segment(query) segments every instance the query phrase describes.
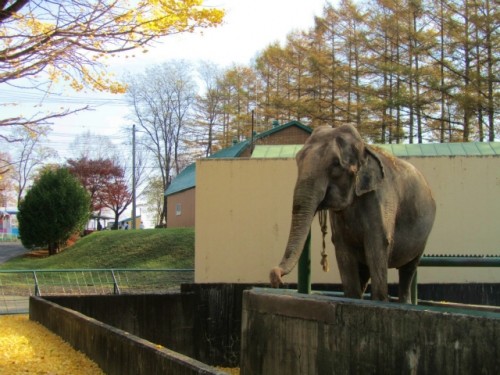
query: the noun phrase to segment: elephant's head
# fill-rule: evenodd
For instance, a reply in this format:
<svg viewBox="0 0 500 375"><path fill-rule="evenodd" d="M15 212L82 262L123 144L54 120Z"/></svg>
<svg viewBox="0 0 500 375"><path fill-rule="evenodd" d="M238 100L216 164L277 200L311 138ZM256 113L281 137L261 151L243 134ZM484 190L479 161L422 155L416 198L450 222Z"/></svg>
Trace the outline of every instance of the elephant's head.
<svg viewBox="0 0 500 375"><path fill-rule="evenodd" d="M294 191L291 228L285 253L279 266L272 269L270 275L271 285L277 288L282 282L281 277L287 274L293 269L297 262L302 250L313 219L317 211L323 209L331 209L335 211L341 211L347 208L352 202L355 196L359 196L375 189L384 177L383 167L376 155L365 145L357 130L353 126L345 125L337 128L323 127L316 128L296 157L298 168L298 176Z"/></svg>

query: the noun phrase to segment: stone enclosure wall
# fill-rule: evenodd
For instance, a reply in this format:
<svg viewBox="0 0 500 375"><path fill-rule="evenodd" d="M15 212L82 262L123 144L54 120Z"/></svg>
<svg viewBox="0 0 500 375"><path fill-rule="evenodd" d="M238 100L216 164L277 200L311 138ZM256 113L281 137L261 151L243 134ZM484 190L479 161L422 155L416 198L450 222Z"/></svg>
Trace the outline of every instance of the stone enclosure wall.
<svg viewBox="0 0 500 375"><path fill-rule="evenodd" d="M382 374L386 375L407 374L500 374L500 347L497 342L500 335L500 314L457 311L453 313L449 310L434 308L338 298L333 299L319 296L254 289L246 292L243 300L241 370L242 375L359 374Z"/></svg>
<svg viewBox="0 0 500 375"><path fill-rule="evenodd" d="M255 356L254 350L261 350L268 346L268 332L275 332L273 327L265 328L269 322L261 317L250 319L253 314L262 314L260 310L251 310L243 300L243 292L252 288L251 284L184 284L181 293L145 295L33 297L30 302L30 318L41 323L93 359L109 374L153 374L168 367L169 374L211 374L219 372L209 366L240 367L240 347L242 363L248 366L249 356ZM273 294L282 295L269 305L275 309L263 314L280 322L279 335L294 333L294 339L306 340L311 348L328 343L327 347L321 349L324 356L331 357L331 353L341 346L346 350L350 348L351 332L354 338L359 330L367 330L363 340L355 344L362 350L367 344L376 345L381 340L394 340L392 346L400 346L399 339L404 343L425 344L434 337L436 326L447 319L465 321L462 317L450 318L450 313L430 313L428 307L402 307L398 304L379 304L368 301L352 301L348 307L336 309L328 307L338 299L319 307L316 297L305 297L289 290L273 290ZM498 285L446 285L419 285L419 295L427 300L431 296L455 296L454 301L464 303L488 303L500 306ZM326 335L330 329L326 323L339 317L338 311L343 311L342 319L337 324L348 324L342 328L343 335L333 344L332 338L316 337L320 326L322 335ZM405 318L413 322L413 329L419 329L419 334L404 338L398 333ZM372 325L377 314L382 314L385 320L379 322L375 327L397 331L393 338L379 337L379 333ZM306 304L298 315L288 302L291 293ZM321 285L315 284L313 290L341 290L339 285ZM487 327L493 330L484 337L498 331L498 313L496 323L487 322L478 332ZM277 347L272 350L288 350L288 343L276 342ZM462 334L468 335L469 330L477 327L464 325ZM491 350L483 355L496 355ZM260 363L265 359L261 356L256 363ZM347 309L357 306L352 313ZM302 328L307 326L312 327L310 331ZM248 351L248 345L256 345ZM256 371L253 366L247 371ZM242 315L242 304L246 309ZM304 317L304 311L311 314ZM392 320L395 315L398 320Z"/></svg>
<svg viewBox="0 0 500 375"><path fill-rule="evenodd" d="M38 297L30 297L30 319L40 323L59 336L77 350L82 352L95 362L107 375L148 375L159 374L182 375L221 375L225 373L163 345L143 338L132 332L121 329L51 301ZM90 310L101 311L109 310L116 319L121 313L122 319L117 319L125 323L134 321L133 307L137 307L131 299L121 298L126 301L126 308L120 311L113 309L112 302L121 304L118 298L109 300L109 296L100 296L101 298L86 301L86 297L82 297L82 301L76 301L69 296L67 300L55 298L58 302L83 306L81 302L94 306ZM185 317L180 314L176 314L173 325L177 328L168 330L163 327L172 328L172 324L165 319L154 323L146 321L144 315L136 321L141 324L145 323L161 332L161 336L175 346L173 336L180 340L185 344L193 338L188 332L193 325L189 325L187 332L182 325L177 326ZM162 298L167 301L173 311L184 303L176 299ZM144 308L151 311L155 315L162 312L156 304L145 304Z"/></svg>

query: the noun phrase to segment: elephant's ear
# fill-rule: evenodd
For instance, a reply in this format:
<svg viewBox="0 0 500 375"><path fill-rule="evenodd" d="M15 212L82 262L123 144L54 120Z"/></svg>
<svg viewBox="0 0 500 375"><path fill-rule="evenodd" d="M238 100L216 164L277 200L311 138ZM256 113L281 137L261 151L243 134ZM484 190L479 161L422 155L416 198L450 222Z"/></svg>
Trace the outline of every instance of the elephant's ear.
<svg viewBox="0 0 500 375"><path fill-rule="evenodd" d="M356 185L355 183L356 194L359 196L368 192L372 191L376 189L383 179L385 175L383 164L376 153L367 146L365 149L365 154L366 156L364 161L361 165L356 177Z"/></svg>

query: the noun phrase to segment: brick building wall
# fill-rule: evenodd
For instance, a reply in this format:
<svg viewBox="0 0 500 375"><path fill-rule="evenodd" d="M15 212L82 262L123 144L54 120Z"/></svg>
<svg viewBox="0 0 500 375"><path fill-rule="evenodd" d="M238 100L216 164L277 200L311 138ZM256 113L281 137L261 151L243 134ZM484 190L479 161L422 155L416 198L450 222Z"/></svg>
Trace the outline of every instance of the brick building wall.
<svg viewBox="0 0 500 375"><path fill-rule="evenodd" d="M257 145L283 145L300 144L304 144L306 140L310 135L308 132L298 127L293 126L288 128L281 130L266 137L255 139L254 144ZM247 148L239 157L250 157L251 153L251 149Z"/></svg>

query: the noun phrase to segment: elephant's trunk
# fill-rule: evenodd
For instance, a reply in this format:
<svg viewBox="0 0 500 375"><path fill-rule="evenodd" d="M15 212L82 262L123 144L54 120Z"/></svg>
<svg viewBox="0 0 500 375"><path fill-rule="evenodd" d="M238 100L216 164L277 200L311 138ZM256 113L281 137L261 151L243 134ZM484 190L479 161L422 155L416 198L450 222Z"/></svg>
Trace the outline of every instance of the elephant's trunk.
<svg viewBox="0 0 500 375"><path fill-rule="evenodd" d="M271 283L273 287L278 287L282 282L281 277L291 272L297 263L303 249L314 217L320 202L324 197L324 189L313 188L314 181L310 179L303 181L299 181L295 188L293 202L292 221L288 240L285 252L279 266L272 269L270 276Z"/></svg>

